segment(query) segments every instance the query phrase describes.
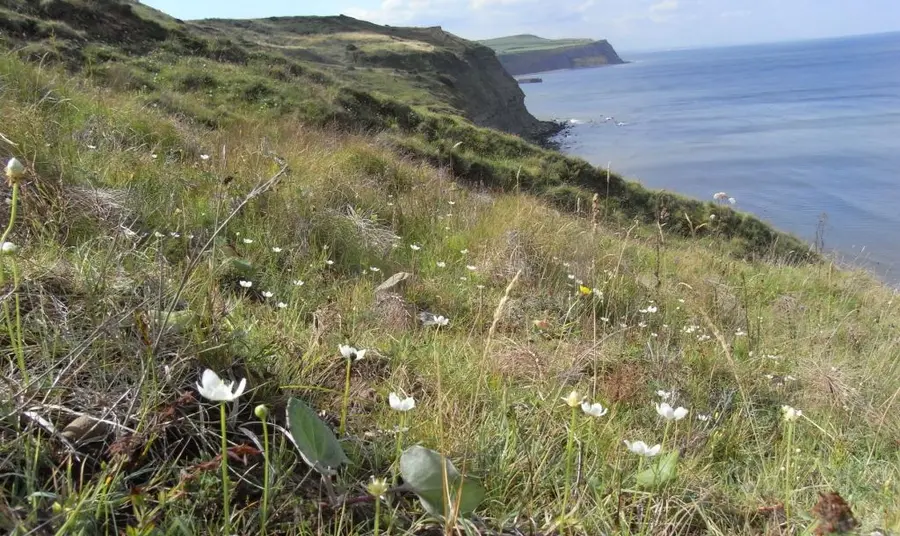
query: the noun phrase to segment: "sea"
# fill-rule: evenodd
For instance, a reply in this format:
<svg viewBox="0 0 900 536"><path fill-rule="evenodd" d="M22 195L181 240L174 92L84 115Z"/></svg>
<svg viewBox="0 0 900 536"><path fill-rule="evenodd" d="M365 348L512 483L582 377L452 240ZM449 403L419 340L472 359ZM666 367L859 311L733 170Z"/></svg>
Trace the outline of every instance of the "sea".
<svg viewBox="0 0 900 536"><path fill-rule="evenodd" d="M571 126L559 141L564 151L615 171L646 186L711 201L715 192L725 192L736 200L734 208L751 213L812 243L818 240L841 261L863 267L894 286L900 284L900 33L808 41L645 53L621 54L628 64L539 74L541 84L522 84L528 109L538 118L568 121Z"/></svg>

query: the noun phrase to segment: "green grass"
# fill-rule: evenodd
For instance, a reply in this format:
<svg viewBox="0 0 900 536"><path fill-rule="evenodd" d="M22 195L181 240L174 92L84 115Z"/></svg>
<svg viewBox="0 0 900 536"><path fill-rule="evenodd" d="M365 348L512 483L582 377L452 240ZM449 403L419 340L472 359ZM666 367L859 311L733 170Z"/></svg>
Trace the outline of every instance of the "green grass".
<svg viewBox="0 0 900 536"><path fill-rule="evenodd" d="M346 435L339 439L351 462L324 486L279 428L272 426L268 534L372 534L375 509L364 488L372 476L391 478L400 418L386 404L390 391L416 398L401 443L438 449L488 490L475 515L455 522L472 533L673 534L801 534L813 531L818 493L836 490L850 503L863 532L900 530L900 432L895 295L866 273L840 270L827 260L797 261L805 246L742 213L645 189L578 161L454 117L348 89L317 69L251 59L242 64L163 51L122 61L95 61L76 71L6 55L0 59L1 158L16 157L29 167L10 240L22 247L16 256L4 255L0 339L0 530L14 534L219 534L223 515L218 406L201 398L194 385L207 366L229 380L247 378L248 390L228 411L226 440L244 451L228 461L234 533L258 534L263 481L262 428L252 408L267 403L273 424L284 428L287 398L301 397L337 430L346 370L336 347L347 343L370 351L352 370ZM679 454L677 478L653 493L635 486L635 473L650 466L625 449L622 440L642 440ZM390 492L380 508L382 534L440 533L410 492ZM561 399L574 389L610 409L599 419L571 412ZM668 429L653 409L661 389L691 413ZM396 296L376 299L374 288L399 270L414 277ZM782 404L804 410L794 425L789 470ZM421 310L447 316L451 324L439 330L423 327L413 315ZM79 53L93 58L119 49L97 44ZM568 483L566 447L571 436L573 466ZM603 296L581 294L579 281Z"/></svg>
<svg viewBox="0 0 900 536"><path fill-rule="evenodd" d="M586 45L594 42L589 39L559 39L555 40L542 38L531 35L517 35L505 37L479 41L480 43L493 49L498 55L559 49Z"/></svg>

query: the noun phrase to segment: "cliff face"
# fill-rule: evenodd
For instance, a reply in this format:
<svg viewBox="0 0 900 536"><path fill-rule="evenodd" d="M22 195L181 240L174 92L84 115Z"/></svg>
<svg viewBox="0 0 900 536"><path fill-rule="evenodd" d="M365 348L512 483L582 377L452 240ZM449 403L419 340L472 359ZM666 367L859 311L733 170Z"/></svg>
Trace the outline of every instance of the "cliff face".
<svg viewBox="0 0 900 536"><path fill-rule="evenodd" d="M555 128L554 124L537 120L525 107L525 97L517 82L503 67L491 49L443 31L440 27L414 28L382 26L344 16L331 17L291 17L235 21L207 20L196 23L207 33L218 37L239 36L244 46L250 45L268 54L278 53L315 62L329 71L339 70L340 77L351 82L351 86L384 94L384 88L395 87L399 93L386 93L390 98L400 98L408 104L423 105L436 111L458 113L479 126L491 127L532 139L542 138Z"/></svg>
<svg viewBox="0 0 900 536"><path fill-rule="evenodd" d="M594 67L624 63L608 41L604 40L561 46L554 46L552 41L542 40L547 44L542 47L534 46L517 49L513 47L497 47L498 60L510 74L515 76L554 70Z"/></svg>
<svg viewBox="0 0 900 536"><path fill-rule="evenodd" d="M279 77L299 75L306 90L328 85L327 93L338 94L341 88L388 98L437 112L461 115L479 126L495 128L533 140L543 139L556 128L554 124L537 120L525 109L524 95L515 79L504 69L491 49L445 32L440 28L410 28L383 26L345 16L323 17L285 17L245 20L213 19L183 22L131 0L5 0L0 7L0 27L5 39L23 49L33 49L38 59L48 49L53 57L62 57L74 67L98 62L92 55L107 59L127 55L146 55L156 50L179 57L203 57L240 66L253 66L276 71ZM321 98L309 106L319 106Z"/></svg>

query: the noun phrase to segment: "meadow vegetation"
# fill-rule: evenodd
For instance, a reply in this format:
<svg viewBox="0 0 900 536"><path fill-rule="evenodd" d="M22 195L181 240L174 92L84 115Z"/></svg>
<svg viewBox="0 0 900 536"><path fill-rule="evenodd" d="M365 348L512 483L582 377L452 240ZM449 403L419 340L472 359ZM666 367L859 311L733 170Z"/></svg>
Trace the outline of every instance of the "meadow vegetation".
<svg viewBox="0 0 900 536"><path fill-rule="evenodd" d="M135 56L102 44L80 48L80 59L103 50L117 59L97 62L39 61L19 44L0 59L0 156L22 163L7 170L0 278L0 530L14 534L763 534L892 533L900 530L900 370L895 293L863 272L840 269L801 242L723 204L695 201L650 190L518 138L479 127L461 117L348 87L323 70L249 58L241 63L164 51Z"/></svg>

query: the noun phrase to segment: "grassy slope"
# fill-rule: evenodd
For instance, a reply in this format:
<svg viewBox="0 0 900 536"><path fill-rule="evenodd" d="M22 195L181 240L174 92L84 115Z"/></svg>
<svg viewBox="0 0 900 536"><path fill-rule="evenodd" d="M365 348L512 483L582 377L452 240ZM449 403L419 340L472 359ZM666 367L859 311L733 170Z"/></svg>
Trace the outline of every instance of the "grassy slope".
<svg viewBox="0 0 900 536"><path fill-rule="evenodd" d="M504 54L550 50L575 46L580 46L592 43L591 39L560 39L554 40L542 38L532 35L517 35L486 40L479 41L480 43L493 49L498 55Z"/></svg>
<svg viewBox="0 0 900 536"><path fill-rule="evenodd" d="M182 397L207 365L229 377L247 377L250 389L234 411L228 434L234 444L253 441L239 427L260 434L251 410L258 402L281 408L287 395L298 395L332 418L339 414L344 372L335 347L346 342L372 350L354 371L346 448L353 463L334 483L357 496L370 475L389 476L398 417L385 406L388 391L402 391L417 398L403 443L420 442L450 455L456 464L481 477L488 490L476 524L488 528L551 531L562 503L568 411L559 398L575 387L611 409L599 421L578 415L575 532L749 534L799 532L813 525L809 513L819 491L836 490L849 500L865 529L900 530L897 392L899 381L894 295L863 274L840 272L827 263L796 265L777 255L747 261L747 247L715 222L693 239L630 221L631 214L601 200L599 222L558 210L553 197L516 194L515 182L489 188L452 180L448 172L479 161L475 146L509 157L491 162L518 173L522 190L544 158L575 165L517 140L421 111L424 120L466 137L475 147L445 159L422 137L394 128L372 137L240 99L244 85L264 78L255 68L194 58L134 60L123 67L154 61L153 89L130 88L110 75L114 64L95 66L80 75L7 56L0 61L3 157L16 155L31 168L12 237L23 251L5 259L7 310L21 313L25 375L16 364L15 326L0 330L5 356L0 391L0 528L67 534L112 534L133 526L136 534L201 534L222 522L219 473L200 469L218 453L216 409ZM362 534L371 532L371 504L320 508L324 493L290 446L276 434L270 534ZM623 438L661 442L681 453L678 480L656 495L633 491L632 476L639 464L621 445ZM435 332L408 323L398 311L376 306L372 288L398 269L416 274L404 297L412 306L451 317L450 327ZM236 533L252 533L258 523L261 460L251 455L246 464L232 461ZM61 430L81 412L119 425L77 446L78 458L34 419ZM667 434L651 406L659 389L669 390L692 415ZM796 427L790 482L785 483L783 403L805 410ZM328 85L277 86L280 95L324 105L338 90ZM394 533L423 532L419 505L403 499L394 513ZM204 249L218 223L286 163L288 171L273 188L251 199ZM603 301L579 296L570 275L604 292ZM208 75L218 80L215 92L180 84ZM162 330L154 312L174 306L173 326ZM792 509L785 529L779 508L787 483ZM520 269L522 274L503 303L506 286ZM213 110L214 123L196 120ZM248 292L238 280L254 281Z"/></svg>

